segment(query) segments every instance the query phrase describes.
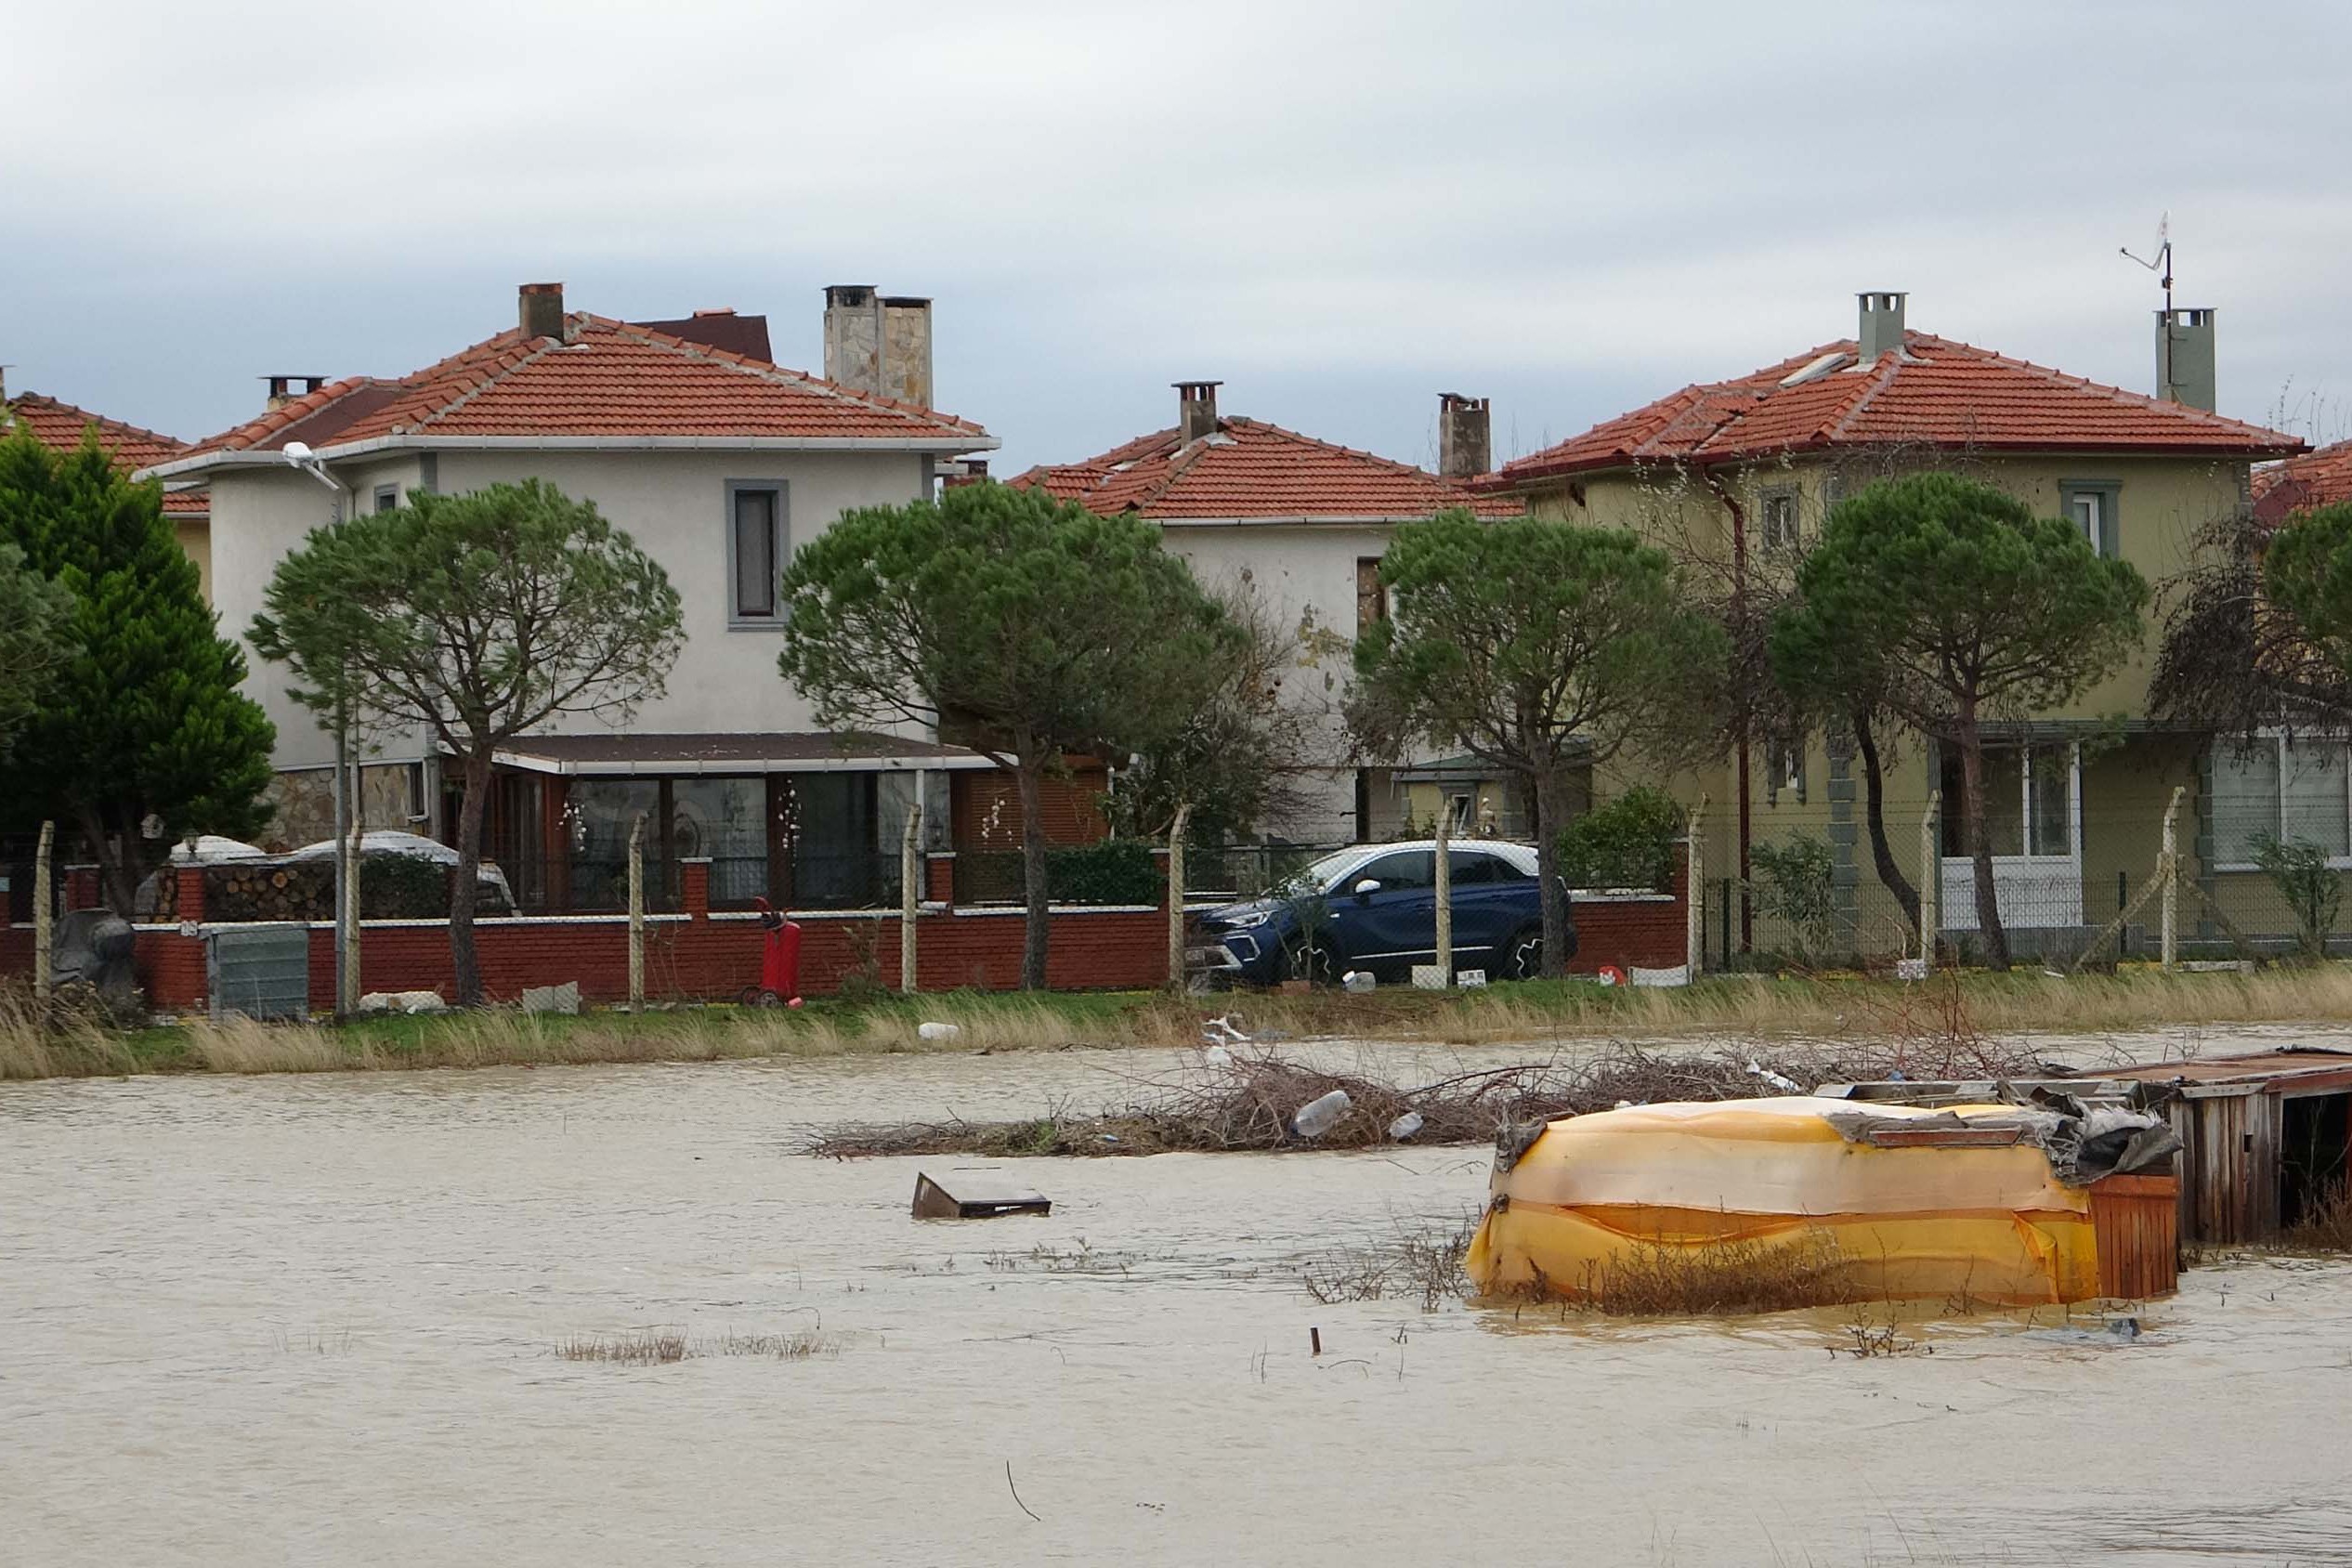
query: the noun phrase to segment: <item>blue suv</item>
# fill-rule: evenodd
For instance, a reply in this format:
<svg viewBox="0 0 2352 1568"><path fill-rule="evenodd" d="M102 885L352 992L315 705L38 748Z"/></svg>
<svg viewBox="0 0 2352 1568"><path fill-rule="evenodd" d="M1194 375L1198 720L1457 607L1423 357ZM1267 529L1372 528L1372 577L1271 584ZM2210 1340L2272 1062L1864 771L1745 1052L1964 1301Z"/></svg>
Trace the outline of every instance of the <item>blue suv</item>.
<svg viewBox="0 0 2352 1568"><path fill-rule="evenodd" d="M1435 962L1434 843L1421 841L1347 848L1324 856L1268 896L1211 910L1201 918L1196 960L1228 980L1263 986L1293 978L1331 979L1349 970L1367 970L1383 980L1405 980L1413 965ZM1493 978L1531 979L1540 972L1542 941L1535 850L1532 846L1490 841L1454 842L1449 847L1455 967L1485 970ZM1569 958L1577 950L1572 913L1567 937Z"/></svg>

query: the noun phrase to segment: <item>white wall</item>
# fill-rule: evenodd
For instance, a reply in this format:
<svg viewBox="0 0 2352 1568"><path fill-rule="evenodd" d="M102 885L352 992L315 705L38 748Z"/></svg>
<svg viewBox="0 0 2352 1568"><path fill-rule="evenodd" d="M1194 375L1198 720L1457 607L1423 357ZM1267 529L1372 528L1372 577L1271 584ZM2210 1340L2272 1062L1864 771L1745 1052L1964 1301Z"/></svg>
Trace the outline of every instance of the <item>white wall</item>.
<svg viewBox="0 0 2352 1568"><path fill-rule="evenodd" d="M682 596L686 641L662 698L639 709L632 728L652 732L806 731L819 727L809 706L777 673L777 634L728 628L725 552L728 480L780 480L787 488L788 545L795 547L829 527L847 507L913 501L922 493L923 460L914 453L669 452L623 453L446 451L437 455L431 489L451 494L533 476L590 501L660 563ZM288 470L224 472L214 482L215 595L224 633L242 637L278 559L330 516L333 494L311 478ZM248 650L248 688L281 729L274 764L281 769L331 762L333 742L285 696L285 673ZM422 482L416 457L339 469L362 511L372 508L374 485ZM545 726L553 732L588 732L603 727L595 719L573 716ZM385 745L385 758L420 755L412 740Z"/></svg>
<svg viewBox="0 0 2352 1568"><path fill-rule="evenodd" d="M1340 711L1350 675L1352 644L1361 630L1357 622L1357 561L1383 555L1393 535L1393 525L1171 525L1162 530L1167 549L1186 560L1197 581L1212 591L1244 581L1300 642L1301 665L1287 681L1287 696L1318 716L1316 756L1301 760L1335 768L1317 792L1321 797L1303 830L1328 837L1352 824L1354 807L1353 765L1339 766L1348 751Z"/></svg>

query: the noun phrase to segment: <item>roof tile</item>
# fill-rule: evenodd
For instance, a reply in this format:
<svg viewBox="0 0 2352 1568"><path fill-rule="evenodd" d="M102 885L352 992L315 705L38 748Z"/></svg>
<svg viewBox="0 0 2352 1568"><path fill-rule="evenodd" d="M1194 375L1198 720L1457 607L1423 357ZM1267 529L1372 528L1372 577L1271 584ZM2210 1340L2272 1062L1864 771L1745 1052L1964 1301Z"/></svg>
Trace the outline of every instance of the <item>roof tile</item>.
<svg viewBox="0 0 2352 1568"><path fill-rule="evenodd" d="M1547 477L1659 462L1756 459L1800 450L1901 444L1998 450L2113 451L2267 457L2295 452L2303 444L2292 437L2197 409L2100 385L1959 342L1907 332L1903 350L1866 368L1853 364L1858 346L1850 339L1821 346L1732 381L1689 386L1551 448L1506 464L1490 484L1502 487ZM1830 356L1843 359L1823 372L1787 384L1799 372Z"/></svg>
<svg viewBox="0 0 2352 1568"><path fill-rule="evenodd" d="M78 447L86 432L93 429L116 467L127 475L184 454L189 445L176 438L105 417L45 396L28 393L9 399L5 411L8 420L29 431L37 440L55 451L69 451ZM201 486L165 490L162 510L173 516L194 517L209 516L209 491Z"/></svg>
<svg viewBox="0 0 2352 1568"><path fill-rule="evenodd" d="M526 337L511 329L402 378L341 380L197 445L195 452L277 450L296 438L317 450L402 434L467 437L660 437L860 438L987 437L979 425L645 327L583 313L568 317L568 341Z"/></svg>
<svg viewBox="0 0 2352 1568"><path fill-rule="evenodd" d="M1261 421L1223 417L1214 437L1184 443L1176 427L1146 435L1082 463L1035 467L1010 481L1016 486L1032 486L1104 515L1129 511L1151 520L1300 517L1420 518L1452 507L1468 507L1488 516L1519 515L1522 504L1513 498L1475 495L1467 486L1414 466L1322 441Z"/></svg>

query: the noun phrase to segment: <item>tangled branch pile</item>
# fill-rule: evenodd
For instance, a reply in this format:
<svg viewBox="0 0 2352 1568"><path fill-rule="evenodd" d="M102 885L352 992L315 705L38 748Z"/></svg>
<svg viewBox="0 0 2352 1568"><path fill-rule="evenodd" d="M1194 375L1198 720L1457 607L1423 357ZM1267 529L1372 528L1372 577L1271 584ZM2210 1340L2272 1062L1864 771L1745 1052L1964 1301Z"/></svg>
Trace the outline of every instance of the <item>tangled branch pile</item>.
<svg viewBox="0 0 2352 1568"><path fill-rule="evenodd" d="M805 1153L833 1157L968 1154L997 1157L1149 1155L1160 1153L1364 1149L1390 1144L1392 1126L1409 1110L1421 1117L1414 1143L1483 1143L1508 1129L1631 1104L1741 1099L1809 1090L1821 1081L1879 1078L1892 1064L1885 1048L1781 1048L1766 1062L1732 1051L1668 1055L1621 1043L1595 1055L1466 1072L1410 1089L1357 1075L1322 1070L1270 1053L1236 1055L1229 1065L1194 1068L1174 1078L1147 1082L1148 1095L1127 1106L1078 1115L1060 1105L1027 1120L847 1125L818 1133L803 1146ZM1335 1126L1313 1140L1295 1134L1291 1118L1302 1107L1335 1090L1345 1091L1349 1106ZM2032 1058L2019 1056L2004 1072L2030 1071Z"/></svg>

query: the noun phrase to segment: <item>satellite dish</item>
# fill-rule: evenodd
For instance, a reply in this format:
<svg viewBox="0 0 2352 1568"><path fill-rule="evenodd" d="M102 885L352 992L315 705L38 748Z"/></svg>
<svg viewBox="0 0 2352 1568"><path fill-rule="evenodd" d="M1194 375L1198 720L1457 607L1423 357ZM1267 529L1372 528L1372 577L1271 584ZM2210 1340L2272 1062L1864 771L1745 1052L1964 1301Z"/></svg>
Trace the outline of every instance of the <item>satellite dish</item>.
<svg viewBox="0 0 2352 1568"><path fill-rule="evenodd" d="M284 458L290 464L298 465L310 462L313 456L312 450L304 442L297 440L288 442L282 449Z"/></svg>

